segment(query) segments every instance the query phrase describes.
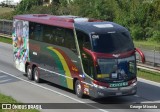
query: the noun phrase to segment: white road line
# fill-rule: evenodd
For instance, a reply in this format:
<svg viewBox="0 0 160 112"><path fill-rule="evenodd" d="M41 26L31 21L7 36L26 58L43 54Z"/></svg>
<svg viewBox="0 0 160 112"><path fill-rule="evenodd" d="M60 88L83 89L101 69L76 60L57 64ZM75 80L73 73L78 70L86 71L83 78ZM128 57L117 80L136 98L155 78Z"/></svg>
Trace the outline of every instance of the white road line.
<svg viewBox="0 0 160 112"><path fill-rule="evenodd" d="M4 83L9 81L13 79L7 79L5 80L1 80L0 83Z"/></svg>
<svg viewBox="0 0 160 112"><path fill-rule="evenodd" d="M35 83L33 83L29 81L25 80L14 75L1 70L0 71L1 72L5 74L9 75L18 79L31 84L39 87L47 90L55 93L65 97L71 99L80 103L82 103L86 104L86 105L99 110L99 111L106 112L110 112L103 109L101 109L92 105L88 104L85 102L79 100L71 97L69 96L54 90L44 87Z"/></svg>
<svg viewBox="0 0 160 112"><path fill-rule="evenodd" d="M147 83L148 84L160 87L160 83L152 81L138 77L138 81Z"/></svg>

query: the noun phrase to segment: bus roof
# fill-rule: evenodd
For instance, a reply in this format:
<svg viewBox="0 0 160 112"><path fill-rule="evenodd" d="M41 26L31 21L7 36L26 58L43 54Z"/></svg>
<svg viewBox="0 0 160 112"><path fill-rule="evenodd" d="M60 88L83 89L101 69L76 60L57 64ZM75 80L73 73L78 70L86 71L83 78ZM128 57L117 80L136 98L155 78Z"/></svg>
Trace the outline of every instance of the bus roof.
<svg viewBox="0 0 160 112"><path fill-rule="evenodd" d="M108 22L104 21L102 22L87 22L83 23L85 22L81 23L75 23L76 30L77 29L78 29L85 32L90 33L113 33L120 32L124 32L128 31L127 29L122 26L112 22Z"/></svg>
<svg viewBox="0 0 160 112"><path fill-rule="evenodd" d="M44 24L55 26L57 26L65 28L73 29L75 25L75 28L81 30L85 32L90 33L94 32L99 33L110 32L108 33L118 32L122 32L127 31L127 29L115 23L111 22L109 22L98 20L86 18L75 16L69 15L59 16L44 14L30 14L26 15L18 15L14 17L14 19L23 20L33 22Z"/></svg>
<svg viewBox="0 0 160 112"><path fill-rule="evenodd" d="M66 28L73 29L73 21L72 23L70 18L65 19L67 20L66 21L62 20L60 20L59 16L50 15L46 14L31 14L27 15L18 15L14 17L14 19L23 20L33 22L44 24L50 25L63 27Z"/></svg>

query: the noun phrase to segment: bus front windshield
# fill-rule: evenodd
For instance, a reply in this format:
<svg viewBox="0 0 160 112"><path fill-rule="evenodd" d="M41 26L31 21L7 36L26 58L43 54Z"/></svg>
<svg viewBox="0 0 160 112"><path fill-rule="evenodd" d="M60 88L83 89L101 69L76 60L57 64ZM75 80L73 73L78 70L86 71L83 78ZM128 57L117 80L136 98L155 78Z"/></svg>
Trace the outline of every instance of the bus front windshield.
<svg viewBox="0 0 160 112"><path fill-rule="evenodd" d="M112 32L114 33L98 34L92 34L91 36L92 40L92 44L93 50L94 52L105 53L120 53L132 50L134 50L134 46L131 38L128 32L122 32L118 33Z"/></svg>
<svg viewBox="0 0 160 112"><path fill-rule="evenodd" d="M98 59L98 63L97 72L96 79L99 80L106 82L106 81L127 80L134 79L136 76L136 60L134 55L126 58L114 59Z"/></svg>

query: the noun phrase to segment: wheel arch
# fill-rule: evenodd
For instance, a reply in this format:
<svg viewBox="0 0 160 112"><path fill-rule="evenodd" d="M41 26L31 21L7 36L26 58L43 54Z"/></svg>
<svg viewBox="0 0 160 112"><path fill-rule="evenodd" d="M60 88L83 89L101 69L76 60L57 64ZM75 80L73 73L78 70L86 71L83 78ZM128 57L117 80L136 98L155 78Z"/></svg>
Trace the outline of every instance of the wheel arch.
<svg viewBox="0 0 160 112"><path fill-rule="evenodd" d="M79 81L79 79L75 77L73 80L73 89L75 93L75 84L78 79Z"/></svg>
<svg viewBox="0 0 160 112"><path fill-rule="evenodd" d="M27 67L29 64L29 62L26 62L25 67L25 73L27 73Z"/></svg>
<svg viewBox="0 0 160 112"><path fill-rule="evenodd" d="M36 68L37 66L38 65L34 64L32 66L32 75L34 71L35 66Z"/></svg>

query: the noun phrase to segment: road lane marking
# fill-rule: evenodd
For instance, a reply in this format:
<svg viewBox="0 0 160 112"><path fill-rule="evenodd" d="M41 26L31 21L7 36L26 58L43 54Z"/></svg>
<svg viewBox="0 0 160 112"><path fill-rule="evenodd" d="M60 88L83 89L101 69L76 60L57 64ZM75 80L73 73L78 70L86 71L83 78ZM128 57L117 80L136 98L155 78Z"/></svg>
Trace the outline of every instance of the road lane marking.
<svg viewBox="0 0 160 112"><path fill-rule="evenodd" d="M3 76L0 76L0 79L8 76L4 75L1 75Z"/></svg>
<svg viewBox="0 0 160 112"><path fill-rule="evenodd" d="M71 99L80 103L86 104L88 106L99 110L100 111L105 112L109 112L109 111L102 109L99 108L95 106L88 104L87 103L82 101L69 96L54 90L50 89L46 87L44 87L35 83L25 80L14 75L1 70L0 71L1 72L3 73L11 76L18 79L31 84L39 87L47 90L55 93L65 97Z"/></svg>
<svg viewBox="0 0 160 112"><path fill-rule="evenodd" d="M146 83L152 85L160 87L160 83L152 81L138 77L138 81Z"/></svg>
<svg viewBox="0 0 160 112"><path fill-rule="evenodd" d="M0 84L3 83L7 82L13 79L7 79L5 80L0 80Z"/></svg>

